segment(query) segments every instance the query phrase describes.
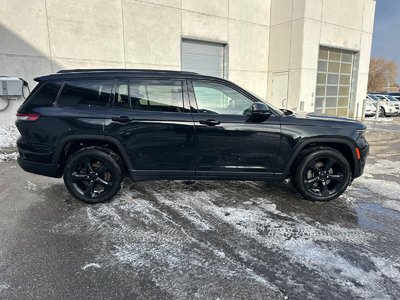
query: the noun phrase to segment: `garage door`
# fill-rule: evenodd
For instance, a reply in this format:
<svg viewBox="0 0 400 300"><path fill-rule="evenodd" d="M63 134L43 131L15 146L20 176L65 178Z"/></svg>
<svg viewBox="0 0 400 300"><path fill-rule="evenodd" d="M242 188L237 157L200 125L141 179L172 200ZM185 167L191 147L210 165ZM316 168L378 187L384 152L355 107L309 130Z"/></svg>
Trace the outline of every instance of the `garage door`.
<svg viewBox="0 0 400 300"><path fill-rule="evenodd" d="M315 112L336 116L340 116L345 117L349 116L349 108L353 105L354 107L354 99L351 98L353 68L355 55L353 52L349 52L336 49L321 48L319 54L317 80L315 106Z"/></svg>
<svg viewBox="0 0 400 300"><path fill-rule="evenodd" d="M186 71L195 72L205 75L213 76L223 78L225 77L224 66L224 44L204 42L191 40L182 40L182 71Z"/></svg>

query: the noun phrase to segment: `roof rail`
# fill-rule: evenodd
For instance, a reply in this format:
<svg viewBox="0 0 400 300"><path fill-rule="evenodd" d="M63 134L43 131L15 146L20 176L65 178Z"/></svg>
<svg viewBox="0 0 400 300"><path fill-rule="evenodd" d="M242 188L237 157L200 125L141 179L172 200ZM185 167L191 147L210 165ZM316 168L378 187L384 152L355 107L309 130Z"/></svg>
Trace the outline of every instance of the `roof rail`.
<svg viewBox="0 0 400 300"><path fill-rule="evenodd" d="M145 69L116 69L110 68L108 69L70 69L60 70L56 73L65 73L86 72L149 72L162 73L183 74L194 74L198 75L198 73L194 72L181 71L165 70Z"/></svg>

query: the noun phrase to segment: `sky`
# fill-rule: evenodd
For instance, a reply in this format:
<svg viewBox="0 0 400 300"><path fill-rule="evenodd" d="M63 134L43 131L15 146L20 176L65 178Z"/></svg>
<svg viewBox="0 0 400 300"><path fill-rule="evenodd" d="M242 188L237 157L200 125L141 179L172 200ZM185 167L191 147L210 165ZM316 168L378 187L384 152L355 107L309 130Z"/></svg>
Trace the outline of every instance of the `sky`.
<svg viewBox="0 0 400 300"><path fill-rule="evenodd" d="M400 84L400 0L377 0L375 20L373 40L372 51L372 57L382 57L386 59L396 61L398 66L398 81Z"/></svg>

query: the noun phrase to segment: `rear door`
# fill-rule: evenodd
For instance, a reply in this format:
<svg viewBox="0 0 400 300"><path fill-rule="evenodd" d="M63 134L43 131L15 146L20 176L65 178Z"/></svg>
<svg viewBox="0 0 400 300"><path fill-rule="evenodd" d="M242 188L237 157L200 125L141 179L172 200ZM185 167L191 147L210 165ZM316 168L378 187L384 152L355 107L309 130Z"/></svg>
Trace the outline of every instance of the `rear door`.
<svg viewBox="0 0 400 300"><path fill-rule="evenodd" d="M133 169L133 175L140 177L180 178L195 175L195 157L194 148L195 144L194 125L193 119L189 109L183 103L188 100L186 81L178 79L148 79L144 78L132 79L118 78L115 87L113 106L109 109L106 117L105 128L106 135L117 138L126 150L131 161Z"/></svg>
<svg viewBox="0 0 400 300"><path fill-rule="evenodd" d="M267 118L262 120L254 120L245 114L256 100L235 85L220 80L193 80L190 85L191 104L196 108L193 114L196 128L197 144L197 175L207 177L220 176L228 178L253 178L272 177L275 171L280 143L281 134L279 117L272 114Z"/></svg>

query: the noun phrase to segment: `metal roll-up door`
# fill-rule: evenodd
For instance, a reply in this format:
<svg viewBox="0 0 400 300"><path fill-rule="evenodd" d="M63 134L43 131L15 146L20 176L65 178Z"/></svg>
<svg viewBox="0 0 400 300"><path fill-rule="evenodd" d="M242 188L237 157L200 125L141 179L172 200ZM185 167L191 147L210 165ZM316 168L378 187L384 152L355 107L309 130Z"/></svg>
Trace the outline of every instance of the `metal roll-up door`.
<svg viewBox="0 0 400 300"><path fill-rule="evenodd" d="M224 44L213 43L207 42L188 40L182 40L182 71L187 71L199 73L203 75L215 76L216 77L224 78L224 48Z"/></svg>

